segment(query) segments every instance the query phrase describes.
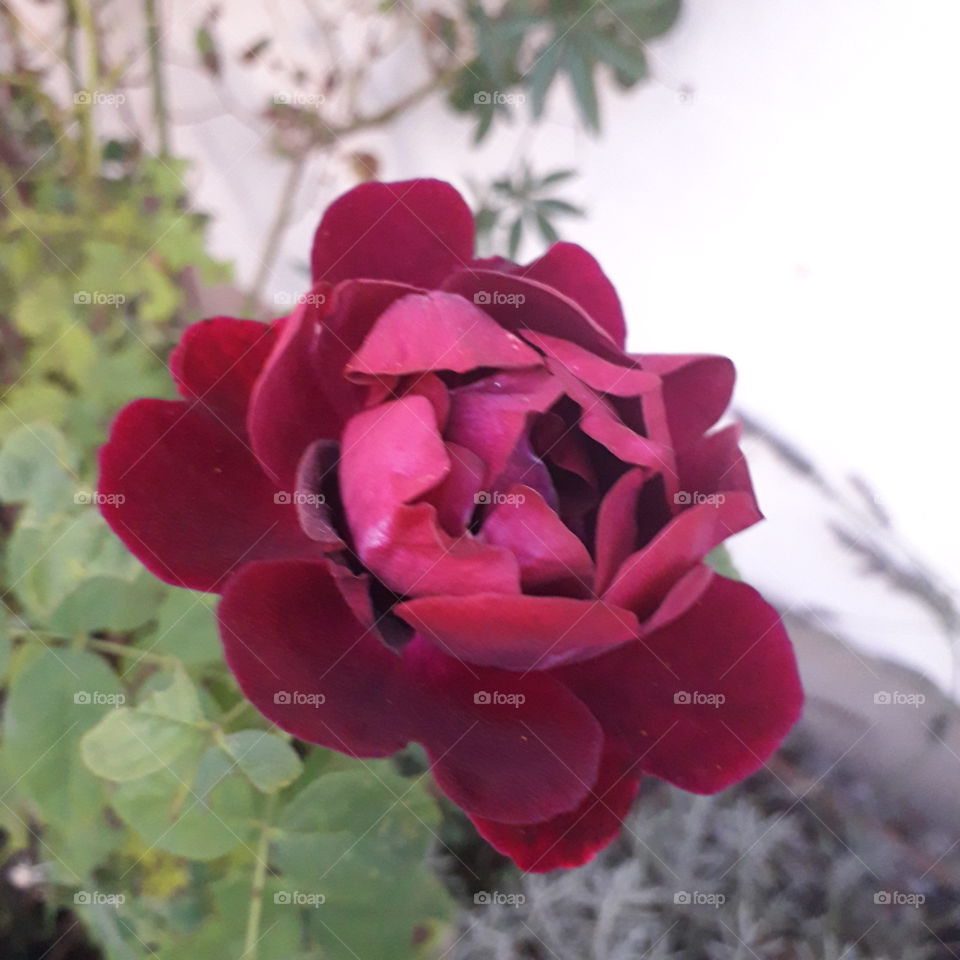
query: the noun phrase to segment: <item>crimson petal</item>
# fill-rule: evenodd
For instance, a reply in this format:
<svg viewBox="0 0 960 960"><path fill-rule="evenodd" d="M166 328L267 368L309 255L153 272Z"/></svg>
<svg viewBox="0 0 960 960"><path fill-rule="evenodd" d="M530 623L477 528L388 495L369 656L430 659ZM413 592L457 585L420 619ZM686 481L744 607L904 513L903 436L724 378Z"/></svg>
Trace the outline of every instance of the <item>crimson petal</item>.
<svg viewBox="0 0 960 960"><path fill-rule="evenodd" d="M170 371L182 397L199 401L208 406L235 429L242 431L249 398L255 382L276 340L279 325L225 317L214 317L196 323L186 329L170 356Z"/></svg>
<svg viewBox="0 0 960 960"><path fill-rule="evenodd" d="M504 369L537 366L542 362L540 356L517 336L499 326L481 310L458 295L437 291L426 294L412 294L399 299L381 315L347 367L348 375L405 375L424 371L445 370L464 373L479 367Z"/></svg>
<svg viewBox="0 0 960 960"><path fill-rule="evenodd" d="M206 591L217 590L237 566L255 559L283 556L302 556L321 552L298 527L296 510L289 499L277 501L277 489L264 474L243 439L229 429L204 406L145 398L128 405L115 419L108 442L100 451L100 493L115 498L117 505L104 507L103 514L114 531L149 570L168 583Z"/></svg>
<svg viewBox="0 0 960 960"><path fill-rule="evenodd" d="M299 737L357 757L384 757L413 740L424 743L439 787L470 814L508 823L529 823L548 819L580 805L596 778L604 738L593 715L558 680L541 673L526 676L474 667L449 659L417 637L395 654L357 620L325 562L266 562L249 564L230 581L218 612L227 660L245 694L270 721Z"/></svg>
<svg viewBox="0 0 960 960"><path fill-rule="evenodd" d="M393 183L373 182L362 184L340 197L327 208L315 235L311 257L313 280L333 283L352 278L395 280L423 287L437 287L452 270L470 263L473 251L474 225L472 213L458 192L450 185L436 180L420 179Z"/></svg>
<svg viewBox="0 0 960 960"><path fill-rule="evenodd" d="M803 696L793 650L779 615L755 590L745 584L716 575L698 601L682 616L646 638L593 660L557 673L591 708L609 736L631 744L642 770L695 793L714 793L758 771L799 717Z"/></svg>
<svg viewBox="0 0 960 960"><path fill-rule="evenodd" d="M349 422L343 436L340 470L340 484L355 549L365 565L394 591L412 595L474 592L478 586L507 593L520 591L517 561L505 550L479 543L468 536L453 538L441 527L433 504L413 502L446 480L451 470L447 449L439 435L434 409L427 398L412 394L355 415Z"/></svg>
<svg viewBox="0 0 960 960"><path fill-rule="evenodd" d="M604 602L553 596L548 597L477 592L464 596L428 596L406 601L395 607L393 611L449 655L472 663L518 671L545 670L597 656L636 637L639 631L638 620L631 612Z"/></svg>
<svg viewBox="0 0 960 960"><path fill-rule="evenodd" d="M533 873L544 873L557 869L577 867L589 861L617 836L639 790L640 774L628 752L621 746L608 741L605 747L597 780L586 799L576 809L545 822L525 825L510 825L475 817L471 818L479 833L501 853L511 858L521 870Z"/></svg>
<svg viewBox="0 0 960 960"><path fill-rule="evenodd" d="M626 324L621 304L615 289L594 257L578 245L566 242L553 244L544 255L518 271L522 276L554 288L583 308L599 326L603 328L617 345L623 348L626 340Z"/></svg>

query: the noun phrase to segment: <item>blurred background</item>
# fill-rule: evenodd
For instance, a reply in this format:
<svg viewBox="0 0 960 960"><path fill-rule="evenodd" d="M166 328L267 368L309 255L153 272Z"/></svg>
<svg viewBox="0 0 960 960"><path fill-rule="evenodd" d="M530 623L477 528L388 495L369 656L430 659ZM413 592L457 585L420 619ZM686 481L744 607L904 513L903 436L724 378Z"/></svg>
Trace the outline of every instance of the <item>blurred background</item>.
<svg viewBox="0 0 960 960"><path fill-rule="evenodd" d="M955 389L960 143L955 131L959 8L945 0L922 0L908 8L886 0L532 0L504 3L143 0L0 1L0 231L0 499L3 503L5 636L0 659L6 679L1 822L5 831L4 956L165 956L188 945L222 957L552 956L935 957L960 955L950 896L960 870L960 736L956 728L958 608ZM738 366L737 408L766 523L733 540L734 565L785 611L810 695L805 721L774 769L721 799L695 802L659 787L630 829L621 849L560 880L513 880L525 904L471 904L488 880L448 816L416 835L426 812L390 829L415 833L394 867L404 877L416 862L423 884L396 906L380 940L358 931L360 908L396 898L387 866L373 889L364 863L334 911L249 909L250 872L269 859L269 882L314 878L316 863L270 847L288 839L350 833L341 821L294 828L305 791L334 796L330 777L357 775L283 741L270 754L276 778L232 787L208 752L174 783L127 782L83 759L81 740L117 703L35 707L84 686L144 703L158 690L179 686L226 738L260 729L224 678L206 599L158 586L113 541L90 507L94 452L114 410L133 396L168 393L162 362L185 324L216 312L266 319L286 312L307 285L309 239L326 204L361 179L448 178L474 203L480 249L531 260L559 235L595 253L623 298L634 350L726 353ZM662 832L702 841L688 862L656 843ZM477 868L470 878L444 868L438 842ZM726 904L675 901L676 893L720 889ZM204 779L235 792L222 810L199 785ZM195 846L219 822L230 830L204 851ZM268 806L290 821L277 842ZM421 865L425 843L439 862Z"/></svg>

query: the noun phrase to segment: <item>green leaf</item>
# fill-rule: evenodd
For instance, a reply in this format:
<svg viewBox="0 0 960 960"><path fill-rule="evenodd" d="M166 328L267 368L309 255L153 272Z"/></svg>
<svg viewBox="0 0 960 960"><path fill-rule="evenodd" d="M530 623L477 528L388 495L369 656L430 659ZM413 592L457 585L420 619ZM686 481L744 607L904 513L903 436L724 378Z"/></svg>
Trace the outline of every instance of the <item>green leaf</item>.
<svg viewBox="0 0 960 960"><path fill-rule="evenodd" d="M706 558L706 562L718 573L731 579L738 580L742 579L733 561L728 548L724 545L720 545L710 552Z"/></svg>
<svg viewBox="0 0 960 960"><path fill-rule="evenodd" d="M265 793L272 793L290 784L300 776L303 766L299 756L289 743L277 736L258 730L246 730L224 735L223 740L224 748L255 787Z"/></svg>
<svg viewBox="0 0 960 960"><path fill-rule="evenodd" d="M593 73L592 66L578 47L569 44L566 51L565 66L572 85L574 94L587 128L599 133L600 125L599 107Z"/></svg>
<svg viewBox="0 0 960 960"><path fill-rule="evenodd" d="M79 484L75 478L76 458L63 436L51 426L40 423L21 426L9 435L0 450L0 500L10 503L25 503L30 505L34 516L41 518L72 507L74 494Z"/></svg>
<svg viewBox="0 0 960 960"><path fill-rule="evenodd" d="M202 724L204 719L196 687L181 666L173 670L171 681L166 687L152 690L137 708L143 712L185 723Z"/></svg>
<svg viewBox="0 0 960 960"><path fill-rule="evenodd" d="M120 632L132 631L153 617L165 588L151 575L145 572L132 582L117 578L96 576L81 582L60 604L50 619L51 629L63 635L85 634L100 630Z"/></svg>
<svg viewBox="0 0 960 960"><path fill-rule="evenodd" d="M242 845L250 845L253 831L254 801L253 788L240 776L230 775L233 763L219 747L211 747L196 765L191 757L180 757L171 766L142 778L119 785L112 798L113 809L129 825L140 833L146 843L176 855L199 861L215 859Z"/></svg>
<svg viewBox="0 0 960 960"><path fill-rule="evenodd" d="M74 830L102 829L98 816L105 802L101 783L81 762L78 743L83 734L111 712L123 696L118 679L105 660L88 652L70 649L45 650L12 679L4 717L5 760L8 770L19 779L19 788L33 800L48 819Z"/></svg>
<svg viewBox="0 0 960 960"><path fill-rule="evenodd" d="M209 732L201 727L162 716L143 712L138 709L120 708L105 716L98 725L85 734L81 742L82 757L89 769L99 776L117 782L124 782L138 779L168 767L178 759L189 754L199 755L209 737Z"/></svg>
<svg viewBox="0 0 960 960"><path fill-rule="evenodd" d="M208 594L182 589L172 589L167 594L158 611L158 622L156 632L144 638L138 645L155 653L170 655L189 665L221 660L222 653L213 610L215 599Z"/></svg>
<svg viewBox="0 0 960 960"><path fill-rule="evenodd" d="M531 107L534 118L538 119L542 116L548 92L558 72L563 58L564 46L562 39L558 38L552 38L548 45L540 52L533 66L527 75L527 83L531 96Z"/></svg>

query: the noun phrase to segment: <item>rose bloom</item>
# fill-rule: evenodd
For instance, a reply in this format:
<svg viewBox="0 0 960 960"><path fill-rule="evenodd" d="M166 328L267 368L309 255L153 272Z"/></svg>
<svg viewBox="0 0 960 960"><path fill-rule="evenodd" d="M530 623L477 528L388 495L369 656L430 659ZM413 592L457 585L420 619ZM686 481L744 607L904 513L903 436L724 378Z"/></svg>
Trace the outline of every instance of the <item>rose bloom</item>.
<svg viewBox="0 0 960 960"><path fill-rule="evenodd" d="M582 865L616 836L646 774L700 794L719 791L758 770L798 718L803 698L792 649L778 614L749 585L715 574L704 558L725 539L761 519L734 425L710 432L729 403L735 368L722 356L627 355L619 297L593 257L575 244L558 243L529 265L473 257L474 223L468 207L452 186L432 180L362 184L329 206L311 250L313 285L289 315L269 324L217 316L188 328L170 361L181 400L140 399L119 412L101 456L100 494L123 495L102 510L113 529L150 570L170 584L220 593L219 624L227 661L244 693L271 722L297 737L359 758L387 757L414 740L424 746L437 787L464 810L485 839L527 871Z"/></svg>

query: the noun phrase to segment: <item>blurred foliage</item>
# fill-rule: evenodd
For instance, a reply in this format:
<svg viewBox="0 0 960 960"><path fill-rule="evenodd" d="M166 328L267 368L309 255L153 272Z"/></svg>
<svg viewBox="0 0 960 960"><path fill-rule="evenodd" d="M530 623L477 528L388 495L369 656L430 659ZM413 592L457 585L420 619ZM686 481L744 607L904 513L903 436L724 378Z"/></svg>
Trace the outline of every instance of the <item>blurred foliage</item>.
<svg viewBox="0 0 960 960"><path fill-rule="evenodd" d="M509 117L512 105L528 103L533 118L542 118L548 95L563 78L568 83L585 127L599 133L601 117L598 89L601 77L606 73L621 89L630 89L648 76L646 42L670 30L680 14L681 0L615 0L600 4L584 0L516 0L504 4L494 14L478 2L468 6L468 20L476 55L457 76L449 100L454 109L477 114L476 140L483 140L498 117Z"/></svg>
<svg viewBox="0 0 960 960"><path fill-rule="evenodd" d="M557 170L541 177L534 174L528 164L523 164L516 175L498 178L486 189L475 186L474 191L477 196L477 208L476 219L479 248L486 253L506 249L508 258L517 258L526 232L536 231L543 243L549 245L561 239L554 222L561 217L583 217L583 209L555 195L554 190L577 174L571 170Z"/></svg>

